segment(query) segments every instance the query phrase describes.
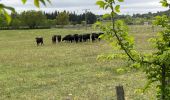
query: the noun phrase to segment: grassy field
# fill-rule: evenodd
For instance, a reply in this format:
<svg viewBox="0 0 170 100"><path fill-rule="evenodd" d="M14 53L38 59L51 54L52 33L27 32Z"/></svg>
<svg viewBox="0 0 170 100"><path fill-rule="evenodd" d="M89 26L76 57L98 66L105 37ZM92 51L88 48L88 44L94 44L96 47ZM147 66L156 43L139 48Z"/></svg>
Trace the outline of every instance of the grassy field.
<svg viewBox="0 0 170 100"><path fill-rule="evenodd" d="M0 31L0 100L65 100L69 98L73 100L116 100L116 96L115 87L120 84L124 86L126 98L126 100L155 100L156 89L153 85L146 93L142 94L135 92L138 88L144 87L144 85L147 81L144 73L140 70L132 70L120 74L116 72L116 69L122 67L127 67L127 62L120 59L115 59L111 61L100 61L96 59L98 55L103 54L109 54L114 52L108 44L104 41L92 43L91 42L83 43L61 43L54 46L51 42L51 36L55 34L60 34L63 36L66 34L85 33L92 32L92 30L87 31L85 30L63 29L44 29L42 30L22 30ZM130 26L130 33L136 37L137 49L144 52L150 52L153 50L147 41L149 38L155 36L156 33L152 31L150 27L142 26ZM37 47L35 43L35 36L43 36L45 40L45 45L43 46Z"/></svg>

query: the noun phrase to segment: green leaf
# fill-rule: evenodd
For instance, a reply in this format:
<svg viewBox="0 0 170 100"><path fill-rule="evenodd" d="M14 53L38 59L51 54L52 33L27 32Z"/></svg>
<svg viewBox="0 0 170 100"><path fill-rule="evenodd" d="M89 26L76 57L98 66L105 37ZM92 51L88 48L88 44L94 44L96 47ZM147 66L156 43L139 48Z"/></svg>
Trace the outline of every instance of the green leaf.
<svg viewBox="0 0 170 100"><path fill-rule="evenodd" d="M115 10L116 12L120 12L120 5L116 5Z"/></svg>
<svg viewBox="0 0 170 100"><path fill-rule="evenodd" d="M24 5L27 1L28 0L22 0L22 2Z"/></svg>
<svg viewBox="0 0 170 100"><path fill-rule="evenodd" d="M38 7L40 6L40 2L44 5L46 5L46 1L51 4L51 0L45 0L47 1L43 0L34 0L34 4L37 8ZM28 0L21 0L24 5L27 1Z"/></svg>
<svg viewBox="0 0 170 100"><path fill-rule="evenodd" d="M105 0L110 4L111 3L115 3L115 0Z"/></svg>
<svg viewBox="0 0 170 100"><path fill-rule="evenodd" d="M105 14L101 17L104 19L110 18L112 16L109 14Z"/></svg>
<svg viewBox="0 0 170 100"><path fill-rule="evenodd" d="M13 7L9 7L5 6L4 8L9 10L13 12L15 12L15 9Z"/></svg>
<svg viewBox="0 0 170 100"><path fill-rule="evenodd" d="M105 9L107 9L111 6L108 4L106 4L104 8Z"/></svg>
<svg viewBox="0 0 170 100"><path fill-rule="evenodd" d="M43 5L47 5L46 4L44 0L40 0L40 1Z"/></svg>
<svg viewBox="0 0 170 100"><path fill-rule="evenodd" d="M0 4L0 13L2 13L5 17L8 23L8 25L11 21L11 17L6 10L11 10L9 11L15 12L15 9L11 7L3 5L4 4Z"/></svg>
<svg viewBox="0 0 170 100"><path fill-rule="evenodd" d="M163 0L159 2L161 3L163 7L168 7L169 4L168 4L167 0Z"/></svg>
<svg viewBox="0 0 170 100"><path fill-rule="evenodd" d="M40 7L39 2L39 0L34 0L34 4L36 7Z"/></svg>
<svg viewBox="0 0 170 100"><path fill-rule="evenodd" d="M4 14L7 20L8 24L11 22L11 17L4 9Z"/></svg>
<svg viewBox="0 0 170 100"><path fill-rule="evenodd" d="M13 11L11 12L15 12L15 9L11 7L3 5L4 4L0 4L0 9L7 9Z"/></svg>
<svg viewBox="0 0 170 100"><path fill-rule="evenodd" d="M124 2L124 0L117 0L120 2Z"/></svg>
<svg viewBox="0 0 170 100"><path fill-rule="evenodd" d="M105 2L100 0L101 1L97 1L96 4L100 6L100 8L104 8L106 4Z"/></svg>

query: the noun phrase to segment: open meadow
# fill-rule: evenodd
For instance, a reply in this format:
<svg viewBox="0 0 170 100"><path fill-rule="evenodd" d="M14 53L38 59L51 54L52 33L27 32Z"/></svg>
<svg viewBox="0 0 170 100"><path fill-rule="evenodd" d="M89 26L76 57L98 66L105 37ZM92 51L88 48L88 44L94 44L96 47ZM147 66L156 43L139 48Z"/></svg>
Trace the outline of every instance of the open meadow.
<svg viewBox="0 0 170 100"><path fill-rule="evenodd" d="M0 100L65 100L70 98L73 100L116 100L116 96L115 87L120 84L124 86L125 92L126 100L155 100L156 96L156 89L153 85L147 92L143 94L139 93L138 89L144 87L147 81L144 73L140 70L130 70L126 72L120 73L116 72L117 68L129 67L126 61L119 59L114 59L111 61L105 61L97 60L97 56L101 54L110 54L114 52L107 42L103 41L92 43L93 42L79 43L68 43L62 42L55 45L51 43L51 39L52 35L59 34L63 36L67 34L75 34L90 33L95 30L73 29L42 29L40 30L1 30L0 33ZM152 32L151 26L130 26L130 31L131 35L135 36L135 41L137 49L143 52L152 52L153 49L148 41L148 39L155 36L157 32ZM40 36L44 37L44 46L37 47L35 43L35 36Z"/></svg>

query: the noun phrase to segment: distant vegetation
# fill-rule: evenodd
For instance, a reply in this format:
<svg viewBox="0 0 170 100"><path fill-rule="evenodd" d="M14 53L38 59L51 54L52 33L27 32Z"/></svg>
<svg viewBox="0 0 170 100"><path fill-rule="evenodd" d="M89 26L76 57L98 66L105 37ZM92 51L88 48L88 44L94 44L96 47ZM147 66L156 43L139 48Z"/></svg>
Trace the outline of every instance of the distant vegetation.
<svg viewBox="0 0 170 100"><path fill-rule="evenodd" d="M85 22L85 18L87 15L87 24L93 24L97 21L99 20L102 21L110 21L110 18L103 18L102 15L95 15L94 13L90 12L85 13L81 14L76 14L76 12L69 12L65 11L61 12L56 11L52 13L48 13L40 11L36 11L30 10L32 11L25 11L21 13L15 13L11 14L12 18L12 20L10 24L5 20L5 16L4 15L0 15L0 29L30 29L47 28L56 27L56 25L78 25L83 26ZM119 15L115 16L115 19L120 19L124 20L126 24L131 25L142 25L146 22L149 24L151 24L154 19L157 15L161 15L165 14L168 15L170 14L170 10L169 10L161 12L153 13L150 12L146 14L133 14L132 16L128 15Z"/></svg>
<svg viewBox="0 0 170 100"><path fill-rule="evenodd" d="M152 20L153 21L155 17L159 15L159 16L164 15L170 15L170 10L166 10L168 11L157 12L155 13L149 12L145 14L138 14L140 13L136 14L131 15L133 16L129 15L119 15L115 16L115 19L120 19L125 21L127 23L125 24L132 25L142 25L146 22L149 22L147 23L152 24ZM105 18L107 19L102 19L105 20L109 20L112 18Z"/></svg>
<svg viewBox="0 0 170 100"><path fill-rule="evenodd" d="M56 25L71 25L82 24L85 20L85 13L81 14L76 14L75 12L71 13L66 11L60 12L56 11L53 13L47 13L40 11L36 11L30 10L32 11L25 11L21 13L15 13L11 14L12 20L10 24L9 25L6 19L5 21L5 17L4 15L0 15L0 21L1 21L0 25L0 29L32 29L43 28L47 28L54 27ZM86 14L87 18L87 24L91 24L95 23L97 19L96 15L91 12L87 12Z"/></svg>

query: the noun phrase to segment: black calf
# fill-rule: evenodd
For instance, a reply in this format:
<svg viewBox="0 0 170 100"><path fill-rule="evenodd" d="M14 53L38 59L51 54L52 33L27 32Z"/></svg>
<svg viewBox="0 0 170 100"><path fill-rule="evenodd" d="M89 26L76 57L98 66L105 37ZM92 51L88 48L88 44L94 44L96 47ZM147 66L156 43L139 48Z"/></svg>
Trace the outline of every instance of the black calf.
<svg viewBox="0 0 170 100"><path fill-rule="evenodd" d="M43 41L43 37L38 37L34 38L36 39L37 46L39 46L39 44L44 45Z"/></svg>

